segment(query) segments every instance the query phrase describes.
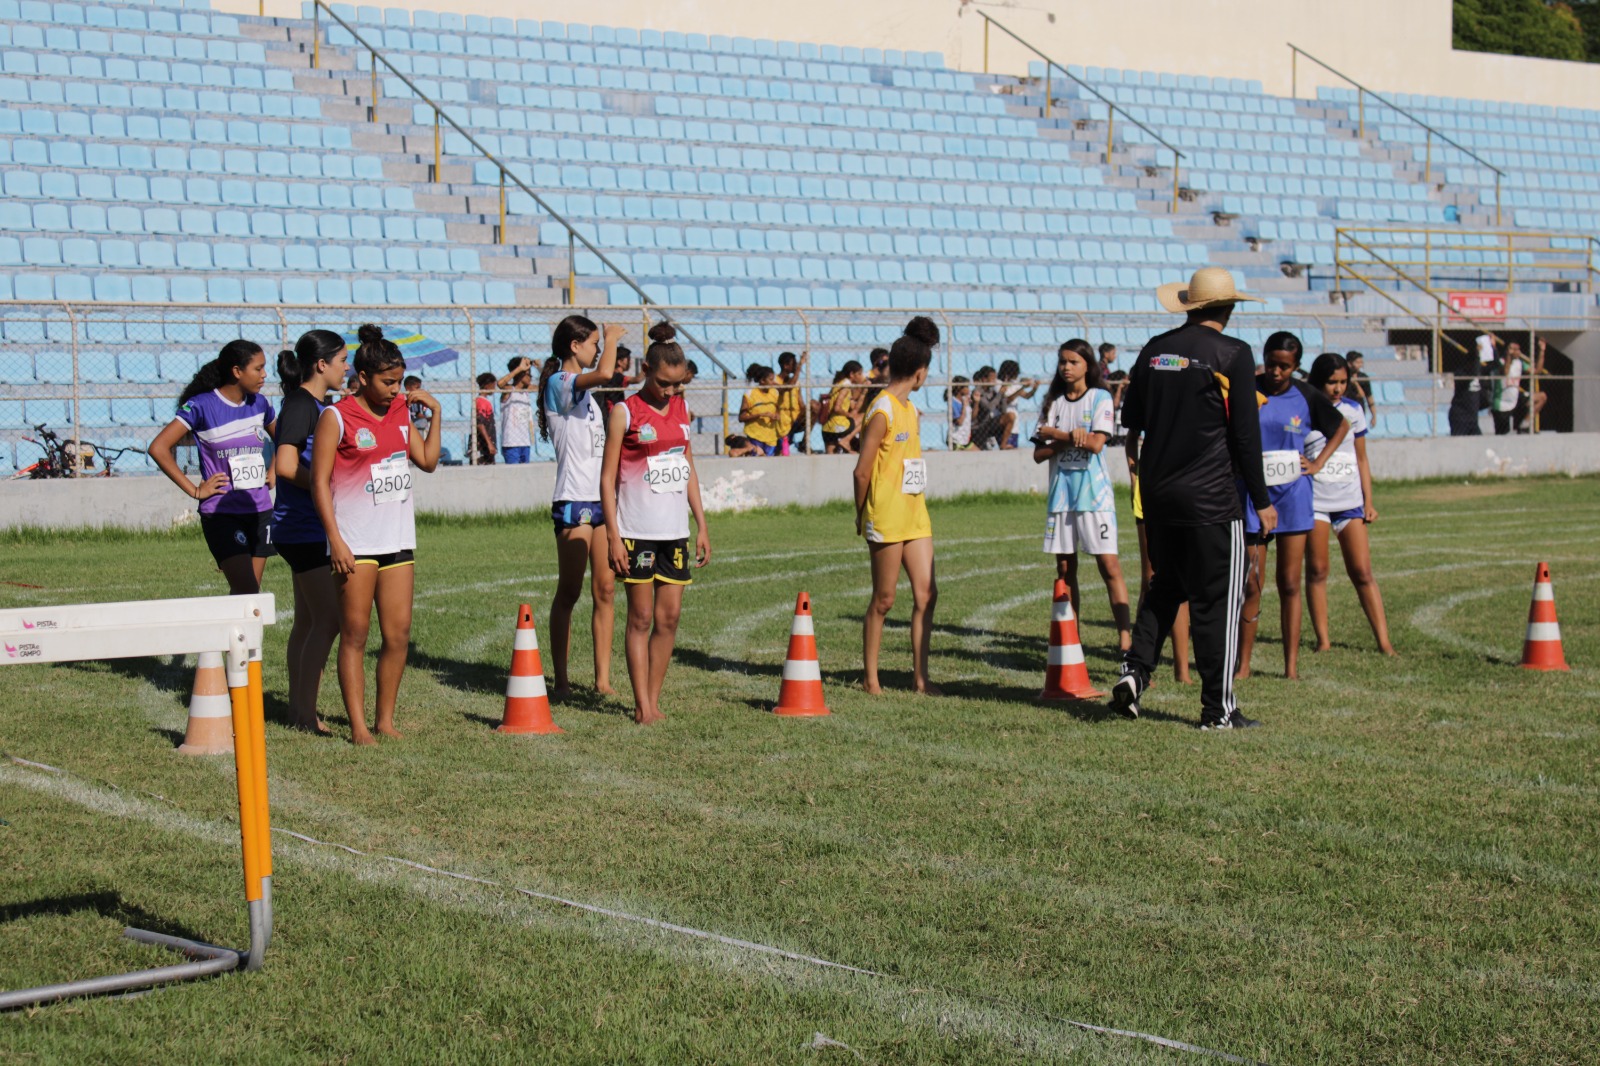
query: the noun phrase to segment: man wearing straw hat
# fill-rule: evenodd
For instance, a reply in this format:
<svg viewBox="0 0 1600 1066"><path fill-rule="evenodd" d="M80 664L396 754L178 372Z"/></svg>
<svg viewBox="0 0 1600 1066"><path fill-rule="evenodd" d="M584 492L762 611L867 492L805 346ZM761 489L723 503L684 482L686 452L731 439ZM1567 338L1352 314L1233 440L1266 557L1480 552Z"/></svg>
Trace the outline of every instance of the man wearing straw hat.
<svg viewBox="0 0 1600 1066"><path fill-rule="evenodd" d="M1134 718L1180 606L1189 603L1194 648L1202 683L1201 729L1232 729L1259 725L1239 713L1232 688L1247 567L1239 483L1243 485L1258 513L1264 533L1271 533L1278 521L1267 494L1256 400L1255 365L1249 344L1223 333L1236 302L1257 300L1238 291L1228 270L1209 266L1196 271L1189 282L1161 285L1156 295L1167 310L1187 313L1187 323L1148 342L1132 365L1122 411L1130 463L1136 472L1154 576L1142 600L1112 699L1116 708Z"/></svg>

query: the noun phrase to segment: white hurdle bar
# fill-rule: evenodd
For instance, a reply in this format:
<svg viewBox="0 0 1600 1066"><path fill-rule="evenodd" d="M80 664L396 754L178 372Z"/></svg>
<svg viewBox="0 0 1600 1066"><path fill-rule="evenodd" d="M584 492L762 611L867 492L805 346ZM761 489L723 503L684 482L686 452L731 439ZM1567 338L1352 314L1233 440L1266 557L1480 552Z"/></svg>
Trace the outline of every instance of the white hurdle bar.
<svg viewBox="0 0 1600 1066"><path fill-rule="evenodd" d="M0 993L0 1011L78 996L114 992L197 978L238 969L259 970L272 934L271 865L261 664L264 628L275 621L275 601L271 594L0 610L0 667L211 652L223 653L233 719L242 852L250 936L250 948L240 951L128 927L123 935L138 941L169 948L201 961Z"/></svg>

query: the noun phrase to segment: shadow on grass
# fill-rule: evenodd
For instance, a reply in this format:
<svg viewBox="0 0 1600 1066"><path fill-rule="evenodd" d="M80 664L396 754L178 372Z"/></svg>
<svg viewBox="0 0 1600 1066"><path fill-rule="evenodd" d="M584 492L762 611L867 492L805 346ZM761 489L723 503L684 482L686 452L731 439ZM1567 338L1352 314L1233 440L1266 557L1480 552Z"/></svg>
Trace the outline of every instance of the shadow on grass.
<svg viewBox="0 0 1600 1066"><path fill-rule="evenodd" d="M100 891L42 898L0 905L0 925L41 916L65 916L86 911L132 926L150 931L206 943L206 937L183 925L160 917L124 900L118 892Z"/></svg>

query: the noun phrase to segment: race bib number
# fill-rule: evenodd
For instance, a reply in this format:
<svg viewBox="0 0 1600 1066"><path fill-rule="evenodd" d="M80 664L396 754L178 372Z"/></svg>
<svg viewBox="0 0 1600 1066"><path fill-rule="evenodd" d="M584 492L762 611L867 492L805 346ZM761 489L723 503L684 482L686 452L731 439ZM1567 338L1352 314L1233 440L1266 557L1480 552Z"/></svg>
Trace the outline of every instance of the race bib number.
<svg viewBox="0 0 1600 1066"><path fill-rule="evenodd" d="M231 486L234 490L250 490L264 487L266 483L265 459L259 452L250 454L229 456L228 461Z"/></svg>
<svg viewBox="0 0 1600 1066"><path fill-rule="evenodd" d="M591 456L597 458L603 457L606 443L605 431L602 425L592 422L589 427L591 438Z"/></svg>
<svg viewBox="0 0 1600 1066"><path fill-rule="evenodd" d="M1264 471L1266 484L1271 488L1292 483L1301 476L1301 457L1298 451L1285 450L1264 452Z"/></svg>
<svg viewBox="0 0 1600 1066"><path fill-rule="evenodd" d="M927 485L927 476L925 460L921 458L909 458L903 460L902 493L910 495L924 495Z"/></svg>
<svg viewBox="0 0 1600 1066"><path fill-rule="evenodd" d="M380 505L403 503L409 499L412 485L412 477L409 464L404 457L392 457L371 466L371 477L369 487L374 503Z"/></svg>
<svg viewBox="0 0 1600 1066"><path fill-rule="evenodd" d="M1344 484L1354 482L1358 476L1357 466L1354 460L1345 456L1335 456L1329 460L1315 477L1316 482L1327 484Z"/></svg>
<svg viewBox="0 0 1600 1066"><path fill-rule="evenodd" d="M686 491L691 474L691 468L687 458L684 454L671 453L648 456L645 481L653 493L682 493Z"/></svg>
<svg viewBox="0 0 1600 1066"><path fill-rule="evenodd" d="M1061 452L1059 459L1060 469L1067 471L1085 471L1088 467L1090 457L1092 453L1085 449L1070 447Z"/></svg>

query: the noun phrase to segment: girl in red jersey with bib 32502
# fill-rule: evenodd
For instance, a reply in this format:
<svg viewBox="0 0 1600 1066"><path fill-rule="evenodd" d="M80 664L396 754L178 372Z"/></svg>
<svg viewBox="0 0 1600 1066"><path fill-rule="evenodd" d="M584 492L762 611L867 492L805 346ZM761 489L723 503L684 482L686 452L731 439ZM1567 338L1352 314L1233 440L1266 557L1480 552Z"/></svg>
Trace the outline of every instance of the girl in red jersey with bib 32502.
<svg viewBox="0 0 1600 1066"><path fill-rule="evenodd" d="M635 699L635 721L641 725L663 720L658 703L673 650L684 588L690 583L689 514L695 518L694 567L702 567L710 560L711 548L689 441L690 418L681 392L691 373L671 324L662 322L648 331L652 342L644 357L645 382L639 391L611 409L602 469L601 494L611 567L626 585L628 605L625 651Z"/></svg>
<svg viewBox="0 0 1600 1066"><path fill-rule="evenodd" d="M441 424L438 400L420 389L400 397L405 363L396 345L384 339L380 327L362 325L353 364L358 378L354 392L321 414L313 442L313 499L328 535L330 563L338 581L341 614L338 674L355 744L375 743L366 726L364 655L375 601L382 641L377 666L376 732L399 738L394 722L397 693L406 662L410 633L414 579L415 524L412 497L412 467L431 473L439 463L441 433L417 434L410 418L409 403L426 405L435 426Z"/></svg>

